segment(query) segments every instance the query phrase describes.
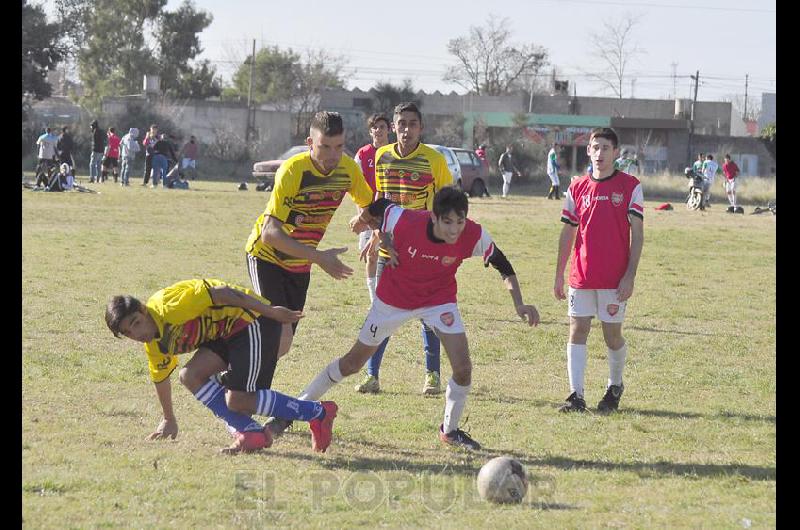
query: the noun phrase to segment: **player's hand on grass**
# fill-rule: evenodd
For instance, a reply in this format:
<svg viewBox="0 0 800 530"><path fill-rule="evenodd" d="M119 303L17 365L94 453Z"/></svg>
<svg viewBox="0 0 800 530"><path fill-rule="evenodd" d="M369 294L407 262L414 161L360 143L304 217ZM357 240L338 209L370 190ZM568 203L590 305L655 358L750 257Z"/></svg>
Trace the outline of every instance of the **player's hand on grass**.
<svg viewBox="0 0 800 530"><path fill-rule="evenodd" d="M318 251L319 255L318 259L316 262L323 270L335 279L345 279L353 274L353 270L338 259L338 255L348 251L347 247L342 247L340 248L334 248L321 251Z"/></svg>
<svg viewBox="0 0 800 530"><path fill-rule="evenodd" d="M283 306L272 306L272 311L266 316L283 324L293 324L305 316L302 311L291 310Z"/></svg>
<svg viewBox="0 0 800 530"><path fill-rule="evenodd" d="M634 278L626 275L620 280L617 291L617 297L619 301L623 302L630 298L633 292L634 288Z"/></svg>
<svg viewBox="0 0 800 530"><path fill-rule="evenodd" d="M566 296L564 290L564 280L563 276L557 276L555 280L554 289L554 295L556 299L561 300L565 300Z"/></svg>
<svg viewBox="0 0 800 530"><path fill-rule="evenodd" d="M516 310L518 315L526 322L531 326L537 326L540 321L540 317L538 312L535 306L531 305L522 304L516 306Z"/></svg>
<svg viewBox="0 0 800 530"><path fill-rule="evenodd" d="M178 425L175 419L169 419L163 418L156 431L149 435L148 440L154 440L171 438L174 440L178 433Z"/></svg>

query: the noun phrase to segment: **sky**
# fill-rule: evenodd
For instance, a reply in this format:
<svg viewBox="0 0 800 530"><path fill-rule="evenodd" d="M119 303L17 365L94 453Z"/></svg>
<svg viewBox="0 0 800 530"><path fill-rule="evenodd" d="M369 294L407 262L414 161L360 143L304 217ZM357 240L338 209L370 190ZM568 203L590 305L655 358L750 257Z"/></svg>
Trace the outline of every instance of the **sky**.
<svg viewBox="0 0 800 530"><path fill-rule="evenodd" d="M639 17L630 39L642 51L631 64L624 87L624 97L648 98L693 97L691 75L700 70L699 101L729 100L744 96L747 75L749 100L759 104L762 92L776 92L776 0L481 0L414 0L374 3L372 9L365 7L366 2L357 0L286 2L247 0L193 0L196 7L212 13L214 20L201 34L202 58L210 60L226 80L251 51L253 38L258 46L277 46L296 50L321 49L345 57L347 86L367 90L382 80L397 83L409 77L417 90L465 93L465 88L441 80L446 67L455 64L455 58L447 52L447 41L468 34L470 26L484 26L490 14L509 19L512 43L540 45L548 51L548 64L543 71L550 74L555 67L557 79L568 80L578 96L613 96L612 92L586 73L606 69L595 55L591 34L602 32L604 22L615 23L629 15ZM169 0L168 9L175 9L183 0Z"/></svg>

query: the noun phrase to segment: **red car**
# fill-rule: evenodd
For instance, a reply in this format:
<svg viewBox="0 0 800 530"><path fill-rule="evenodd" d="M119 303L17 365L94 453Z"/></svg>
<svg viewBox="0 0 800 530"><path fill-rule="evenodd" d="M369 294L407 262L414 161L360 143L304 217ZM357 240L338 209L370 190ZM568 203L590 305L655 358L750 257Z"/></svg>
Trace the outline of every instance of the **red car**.
<svg viewBox="0 0 800 530"><path fill-rule="evenodd" d="M489 174L489 167L487 162L481 160L473 151L466 149L453 147L452 150L455 154L461 169L461 179L458 183L463 191L468 193L470 197L476 197L489 196L488 190Z"/></svg>
<svg viewBox="0 0 800 530"><path fill-rule="evenodd" d="M298 154L310 150L307 144L293 146L273 160L256 162L253 166L252 175L260 183L256 190L263 191L270 191L274 185L275 174L282 163L286 160ZM352 158L353 155L346 148L344 154Z"/></svg>

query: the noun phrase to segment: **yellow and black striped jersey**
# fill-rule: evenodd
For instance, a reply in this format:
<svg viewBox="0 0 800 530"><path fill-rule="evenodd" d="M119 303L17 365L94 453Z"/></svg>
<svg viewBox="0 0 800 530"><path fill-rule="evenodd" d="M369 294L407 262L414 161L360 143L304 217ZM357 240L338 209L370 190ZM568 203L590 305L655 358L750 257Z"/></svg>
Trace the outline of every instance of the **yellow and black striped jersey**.
<svg viewBox="0 0 800 530"><path fill-rule="evenodd" d="M307 260L289 255L265 243L261 239L264 222L269 215L283 222L283 230L293 239L300 243L316 248L323 237L329 223L344 197L348 192L359 207L367 207L373 201L373 193L367 184L357 163L352 159L343 155L336 169L327 175L323 174L313 165L309 151L294 156L283 162L275 175L275 185L265 210L256 220L245 247L247 254L277 265L291 272L309 272L312 264Z"/></svg>
<svg viewBox="0 0 800 530"><path fill-rule="evenodd" d="M420 142L416 149L404 158L399 155L396 143L383 146L375 152L375 177L377 196L385 198L406 209L417 210L431 210L435 193L444 187L453 184L453 178L443 155L430 146ZM390 255L381 248L379 254L385 257Z"/></svg>
<svg viewBox="0 0 800 530"><path fill-rule="evenodd" d="M155 322L158 330L158 336L152 341L145 344L145 351L148 357L150 375L153 382L160 382L167 378L177 365L177 355L196 350L201 344L217 339L230 337L245 328L261 315L237 306L214 305L209 290L213 287L230 287L244 292L270 306L270 301L249 289L214 279L192 279L176 283L153 294L144 305Z"/></svg>

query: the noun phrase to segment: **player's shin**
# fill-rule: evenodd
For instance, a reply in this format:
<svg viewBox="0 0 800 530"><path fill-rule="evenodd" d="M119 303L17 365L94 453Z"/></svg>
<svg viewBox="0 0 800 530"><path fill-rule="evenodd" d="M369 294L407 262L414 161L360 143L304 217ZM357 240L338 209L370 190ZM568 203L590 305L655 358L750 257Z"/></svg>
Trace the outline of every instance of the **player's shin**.
<svg viewBox="0 0 800 530"><path fill-rule="evenodd" d="M584 375L587 358L587 346L584 344L575 344L569 343L567 346L567 364L570 387L570 391L576 393L580 396L584 396Z"/></svg>
<svg viewBox="0 0 800 530"><path fill-rule="evenodd" d="M225 389L217 380L214 375L195 394L196 399L212 411L214 415L223 420L226 424L230 433L239 432L258 431L262 430L262 426L250 416L236 412L231 411L228 407L225 400Z"/></svg>
<svg viewBox="0 0 800 530"><path fill-rule="evenodd" d="M449 433L457 429L466 404L467 397L472 385L463 386L456 383L451 376L448 384L446 394L446 401L443 425L442 429L444 433Z"/></svg>
<svg viewBox="0 0 800 530"><path fill-rule="evenodd" d="M608 385L616 385L618 386L622 384L623 374L627 353L627 343L619 349L615 351L608 348L608 354L609 374Z"/></svg>
<svg viewBox="0 0 800 530"><path fill-rule="evenodd" d="M327 391L344 378L340 370L339 364L340 358L333 361L315 377L298 398L302 400L310 400L315 401L320 399Z"/></svg>
<svg viewBox="0 0 800 530"><path fill-rule="evenodd" d="M324 415L324 410L320 401L312 401L294 398L278 392L268 389L257 390L257 402L256 413L265 416L270 416L287 420L291 420L310 421Z"/></svg>

